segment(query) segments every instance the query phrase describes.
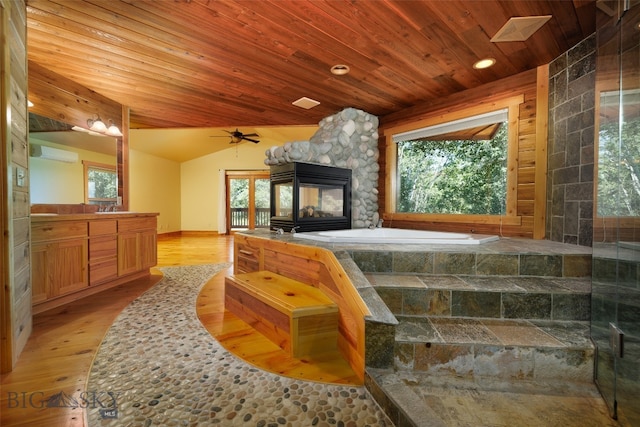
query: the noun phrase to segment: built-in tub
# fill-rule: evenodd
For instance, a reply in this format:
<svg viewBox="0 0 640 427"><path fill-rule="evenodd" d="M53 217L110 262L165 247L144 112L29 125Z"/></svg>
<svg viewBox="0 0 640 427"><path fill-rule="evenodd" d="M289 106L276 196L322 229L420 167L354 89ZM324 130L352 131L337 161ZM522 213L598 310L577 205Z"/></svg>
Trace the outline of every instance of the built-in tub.
<svg viewBox="0 0 640 427"><path fill-rule="evenodd" d="M323 231L303 232L294 234L294 238L311 240L329 243L342 243L365 244L373 243L378 244L390 243L409 244L443 244L466 245L476 245L497 240L499 236L487 235L458 233L390 228L376 228L372 229L354 229Z"/></svg>

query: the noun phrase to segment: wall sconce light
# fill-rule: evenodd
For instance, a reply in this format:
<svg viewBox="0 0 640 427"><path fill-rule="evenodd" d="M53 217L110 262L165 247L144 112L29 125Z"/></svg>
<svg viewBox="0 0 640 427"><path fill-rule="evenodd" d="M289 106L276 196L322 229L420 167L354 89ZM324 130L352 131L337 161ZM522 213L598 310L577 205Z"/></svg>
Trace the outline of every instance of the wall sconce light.
<svg viewBox="0 0 640 427"><path fill-rule="evenodd" d="M106 132L108 128L100 118L98 115L95 119L91 119L87 120L87 124L89 128L89 130L100 133L104 133Z"/></svg>
<svg viewBox="0 0 640 427"><path fill-rule="evenodd" d="M112 120L109 120L110 125L108 126L101 120L99 116L94 116L94 119L87 119L87 125L90 131L103 135L107 136L118 137L122 137L123 135L117 126L113 122Z"/></svg>
<svg viewBox="0 0 640 427"><path fill-rule="evenodd" d="M105 135L117 137L122 137L123 135L117 126L110 120L110 125L105 132Z"/></svg>

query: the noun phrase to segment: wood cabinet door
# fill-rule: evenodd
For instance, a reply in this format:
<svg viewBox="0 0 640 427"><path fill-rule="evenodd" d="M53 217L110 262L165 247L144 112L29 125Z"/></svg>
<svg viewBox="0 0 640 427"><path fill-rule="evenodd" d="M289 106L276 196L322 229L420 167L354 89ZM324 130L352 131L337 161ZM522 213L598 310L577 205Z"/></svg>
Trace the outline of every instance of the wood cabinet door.
<svg viewBox="0 0 640 427"><path fill-rule="evenodd" d="M32 244L31 251L31 262L32 268L31 272L32 300L32 304L36 304L47 300L48 280L49 269L48 266L49 260L47 254L48 254L49 244L35 244Z"/></svg>
<svg viewBox="0 0 640 427"><path fill-rule="evenodd" d="M88 287L88 246L87 239L85 238L58 242L50 245L49 258L50 280L49 284L48 297L53 297L67 294Z"/></svg>
<svg viewBox="0 0 640 427"><path fill-rule="evenodd" d="M140 233L140 243L139 247L140 251L141 269L147 269L152 267L157 264L157 235L156 230L149 230L144 232Z"/></svg>
<svg viewBox="0 0 640 427"><path fill-rule="evenodd" d="M88 273L87 269L88 249L87 239L76 239L58 242L33 244L31 253L32 261L32 304L40 303L52 298L70 293L86 288L88 284Z"/></svg>
<svg viewBox="0 0 640 427"><path fill-rule="evenodd" d="M132 232L134 233L122 233L118 235L118 275L121 276L136 272L141 269L141 264L139 254L139 233Z"/></svg>

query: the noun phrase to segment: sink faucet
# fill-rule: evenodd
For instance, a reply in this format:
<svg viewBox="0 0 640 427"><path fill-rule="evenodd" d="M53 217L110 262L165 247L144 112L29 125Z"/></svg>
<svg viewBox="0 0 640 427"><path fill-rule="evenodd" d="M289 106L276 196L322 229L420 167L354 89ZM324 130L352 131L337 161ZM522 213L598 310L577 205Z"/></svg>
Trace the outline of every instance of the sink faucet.
<svg viewBox="0 0 640 427"><path fill-rule="evenodd" d="M296 229L300 228L300 226L294 226L290 231L291 234L295 234L296 233Z"/></svg>
<svg viewBox="0 0 640 427"><path fill-rule="evenodd" d="M382 228L382 225L384 221L383 219L379 219L378 223L377 224L376 228Z"/></svg>

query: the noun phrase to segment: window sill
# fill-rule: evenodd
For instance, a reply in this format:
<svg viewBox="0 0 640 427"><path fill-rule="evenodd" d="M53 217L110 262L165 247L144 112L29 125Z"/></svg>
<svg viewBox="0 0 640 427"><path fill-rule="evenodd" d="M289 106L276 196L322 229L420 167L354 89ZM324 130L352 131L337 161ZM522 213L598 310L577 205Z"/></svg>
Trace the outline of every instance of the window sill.
<svg viewBox="0 0 640 427"><path fill-rule="evenodd" d="M522 216L479 215L457 214L427 214L405 213L384 213L382 217L385 221L392 222L395 220L399 221L414 222L449 223L470 223L492 225L501 225L520 226L522 223Z"/></svg>

